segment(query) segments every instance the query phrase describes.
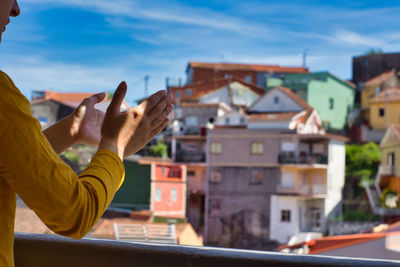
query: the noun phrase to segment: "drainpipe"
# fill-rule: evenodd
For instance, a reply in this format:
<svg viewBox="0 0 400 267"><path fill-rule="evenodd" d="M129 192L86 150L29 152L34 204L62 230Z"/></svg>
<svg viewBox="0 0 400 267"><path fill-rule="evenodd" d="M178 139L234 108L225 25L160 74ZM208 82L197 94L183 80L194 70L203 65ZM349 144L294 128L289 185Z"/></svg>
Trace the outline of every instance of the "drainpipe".
<svg viewBox="0 0 400 267"><path fill-rule="evenodd" d="M210 157L209 153L210 141L210 131L211 130L207 129L206 142L206 169L206 180L205 205L204 224L204 242L207 243L208 239L208 223L209 205L209 191L210 171Z"/></svg>

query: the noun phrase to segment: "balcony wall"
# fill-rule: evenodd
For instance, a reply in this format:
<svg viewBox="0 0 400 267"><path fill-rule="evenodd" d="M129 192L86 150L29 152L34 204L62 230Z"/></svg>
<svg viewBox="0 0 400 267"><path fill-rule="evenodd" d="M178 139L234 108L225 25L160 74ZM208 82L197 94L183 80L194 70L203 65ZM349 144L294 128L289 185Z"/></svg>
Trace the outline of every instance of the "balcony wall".
<svg viewBox="0 0 400 267"><path fill-rule="evenodd" d="M83 240L77 241L50 235L16 234L14 247L16 267L49 267L80 266L111 267L115 266L156 267L162 266L167 267L186 266L194 267L201 266L214 267L271 266L294 267L318 266L322 267L385 266L399 266L399 262L393 261L352 259L348 258L297 255L268 252L250 251L204 247L196 247L143 243L130 243L113 241L93 240Z"/></svg>
<svg viewBox="0 0 400 267"><path fill-rule="evenodd" d="M321 154L305 154L301 153L297 154L293 153L289 153L285 152L287 153L280 153L278 157L278 163L281 164L328 164L328 159L327 155Z"/></svg>

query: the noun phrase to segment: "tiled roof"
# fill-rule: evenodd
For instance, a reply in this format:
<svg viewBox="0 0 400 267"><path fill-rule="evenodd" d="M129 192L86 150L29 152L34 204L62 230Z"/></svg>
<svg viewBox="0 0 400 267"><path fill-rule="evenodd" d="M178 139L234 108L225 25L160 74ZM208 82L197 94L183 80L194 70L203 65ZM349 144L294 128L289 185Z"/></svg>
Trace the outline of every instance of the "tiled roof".
<svg viewBox="0 0 400 267"><path fill-rule="evenodd" d="M304 100L299 96L293 92L293 91L288 88L280 86L274 88L278 89L287 95L294 101L300 105L301 105L304 109L309 110L313 108Z"/></svg>
<svg viewBox="0 0 400 267"><path fill-rule="evenodd" d="M35 213L34 211L24 205L25 206L19 206L16 208L15 223L15 228L14 228L16 232L32 233L37 234L48 234L53 232L39 219L39 218Z"/></svg>
<svg viewBox="0 0 400 267"><path fill-rule="evenodd" d="M271 113L267 113L253 114L249 115L248 120L251 121L279 121L286 120L290 121L294 116L298 114L298 112L289 112L277 113L269 112Z"/></svg>
<svg viewBox="0 0 400 267"><path fill-rule="evenodd" d="M382 103L387 101L390 102L400 101L400 88L396 87L391 87L382 91L375 96L370 102L371 104L374 103Z"/></svg>
<svg viewBox="0 0 400 267"><path fill-rule="evenodd" d="M43 97L39 98L35 98L32 100L32 104L35 104L51 100L58 102L70 107L75 108L85 99L95 94L96 93L78 93L64 92L44 91ZM102 103L97 103L96 108L105 112L107 108L111 101L109 94ZM121 110L126 110L130 108L128 103L124 100L121 106Z"/></svg>
<svg viewBox="0 0 400 267"><path fill-rule="evenodd" d="M241 79L234 77L230 78L219 78L208 80L201 81L190 84L183 86L171 86L167 88L173 92L173 93L177 91L183 91L182 95L181 100L190 100L194 101L199 99L202 96L209 93L226 86L233 82L238 82L249 88L250 90L259 95L266 93L264 89L254 85L250 83L248 83ZM192 89L191 96L187 97L184 91L188 89Z"/></svg>
<svg viewBox="0 0 400 267"><path fill-rule="evenodd" d="M392 124L391 127L399 140L400 140L400 124Z"/></svg>
<svg viewBox="0 0 400 267"><path fill-rule="evenodd" d="M233 71L246 71L267 72L290 73L309 73L308 69L303 67L285 67L277 65L269 65L251 64L229 63L215 63L193 62L189 62L188 67L199 68L203 68L216 70Z"/></svg>
<svg viewBox="0 0 400 267"><path fill-rule="evenodd" d="M383 73L371 79L366 82L365 82L364 86L377 86L383 83L388 80L388 79L394 75L395 75L395 71L393 70L391 70Z"/></svg>
<svg viewBox="0 0 400 267"><path fill-rule="evenodd" d="M309 254L317 254L332 250L343 248L349 246L358 244L374 240L383 238L389 233L366 233L364 234L358 234L335 236L330 236L321 238L292 245L284 245L277 248L280 250L287 248L297 248L302 247L305 243L309 248Z"/></svg>

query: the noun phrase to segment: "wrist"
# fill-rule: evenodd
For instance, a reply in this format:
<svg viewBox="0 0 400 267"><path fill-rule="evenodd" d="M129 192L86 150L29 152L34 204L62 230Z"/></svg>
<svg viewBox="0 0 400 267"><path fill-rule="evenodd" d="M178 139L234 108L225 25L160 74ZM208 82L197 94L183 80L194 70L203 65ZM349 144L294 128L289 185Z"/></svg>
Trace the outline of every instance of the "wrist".
<svg viewBox="0 0 400 267"><path fill-rule="evenodd" d="M99 144L98 149L99 150L103 149L107 149L113 152L122 160L123 160L124 156L124 149L118 147L117 142L114 140L109 140L105 138L102 138Z"/></svg>

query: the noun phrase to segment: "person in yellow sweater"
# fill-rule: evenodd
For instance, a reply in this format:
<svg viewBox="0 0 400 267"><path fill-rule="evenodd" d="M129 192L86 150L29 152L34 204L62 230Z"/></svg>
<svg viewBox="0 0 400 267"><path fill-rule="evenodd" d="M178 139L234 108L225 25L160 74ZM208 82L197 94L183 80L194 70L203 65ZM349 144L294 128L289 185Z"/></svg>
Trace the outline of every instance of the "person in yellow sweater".
<svg viewBox="0 0 400 267"><path fill-rule="evenodd" d="M123 158L138 151L168 124L168 114L173 110L172 97L164 90L158 92L136 107L124 112L119 111L128 87L124 81L119 85L105 114L95 109L94 105L104 99L105 94L98 94L84 100L74 112L43 132L39 122L32 117L29 101L25 98L6 74L0 71L0 250L0 266L14 266L13 248L16 193L31 208L50 229L58 234L78 239L84 237L104 212L124 178ZM77 142L98 146L98 150L85 170L78 176L57 155ZM17 0L0 0L0 38L10 20L10 16L18 16L20 12Z"/></svg>

